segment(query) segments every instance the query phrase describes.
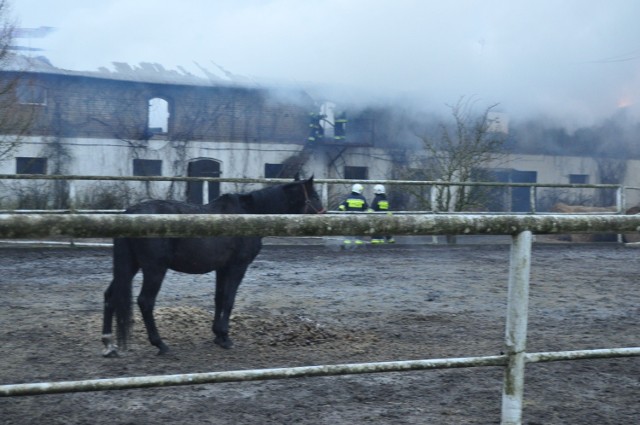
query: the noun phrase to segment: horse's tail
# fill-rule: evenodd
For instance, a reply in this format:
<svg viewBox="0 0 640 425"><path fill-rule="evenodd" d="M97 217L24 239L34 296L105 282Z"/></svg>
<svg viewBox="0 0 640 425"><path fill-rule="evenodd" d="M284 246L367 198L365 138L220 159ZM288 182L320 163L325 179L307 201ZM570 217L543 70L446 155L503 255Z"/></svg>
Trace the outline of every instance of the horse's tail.
<svg viewBox="0 0 640 425"><path fill-rule="evenodd" d="M126 349L132 326L132 280L138 269L136 258L133 251L130 239L126 238L118 238L114 239L113 258L114 278L112 284L112 306L114 310L116 319L116 334L118 345Z"/></svg>

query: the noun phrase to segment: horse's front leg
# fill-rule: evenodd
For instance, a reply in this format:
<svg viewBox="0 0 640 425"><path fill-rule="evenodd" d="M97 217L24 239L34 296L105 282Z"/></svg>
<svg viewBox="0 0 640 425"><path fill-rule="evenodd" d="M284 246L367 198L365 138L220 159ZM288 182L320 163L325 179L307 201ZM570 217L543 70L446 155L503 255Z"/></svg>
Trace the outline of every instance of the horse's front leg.
<svg viewBox="0 0 640 425"><path fill-rule="evenodd" d="M150 343L158 348L158 356L168 352L169 348L162 340L159 334L155 321L153 311L155 304L156 298L167 270L166 269L152 270L145 270L143 267L143 284L139 295L137 301L147 332Z"/></svg>
<svg viewBox="0 0 640 425"><path fill-rule="evenodd" d="M246 272L248 265L240 266L227 267L216 272L215 313L212 329L215 336L214 343L225 349L231 348L233 343L229 335L229 320L234 304L238 288Z"/></svg>

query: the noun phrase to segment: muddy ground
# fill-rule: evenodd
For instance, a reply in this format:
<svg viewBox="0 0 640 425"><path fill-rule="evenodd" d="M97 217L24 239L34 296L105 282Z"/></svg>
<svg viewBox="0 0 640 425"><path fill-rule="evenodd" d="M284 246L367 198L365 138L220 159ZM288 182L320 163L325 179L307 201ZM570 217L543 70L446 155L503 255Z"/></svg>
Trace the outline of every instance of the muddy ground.
<svg viewBox="0 0 640 425"><path fill-rule="evenodd" d="M210 329L214 277L169 273L157 302L159 330L173 351L162 357L148 343L138 318L131 348L120 358L101 358L100 332L102 294L110 280L111 258L110 249L0 246L0 384L7 384L357 362L496 355L503 349L509 249L508 244L406 245L367 247L345 252L335 250L329 242L306 245L268 244L249 270L240 290L231 324L235 347L226 351L214 345ZM0 415L3 424L393 424L499 424L503 369L488 367L338 377L313 378L116 391L0 398ZM639 250L616 244L549 244L536 242L533 254L528 343L529 352L635 346L640 345ZM640 357L537 364L527 365L523 424L632 424L640 418Z"/></svg>

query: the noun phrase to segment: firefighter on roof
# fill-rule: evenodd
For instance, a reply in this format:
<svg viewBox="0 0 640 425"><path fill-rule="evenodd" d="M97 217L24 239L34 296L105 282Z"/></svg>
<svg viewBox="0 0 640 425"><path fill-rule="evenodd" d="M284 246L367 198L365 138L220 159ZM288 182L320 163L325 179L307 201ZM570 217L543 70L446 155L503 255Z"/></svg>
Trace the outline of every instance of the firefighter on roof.
<svg viewBox="0 0 640 425"><path fill-rule="evenodd" d="M321 141L324 137L324 129L321 124L321 120L323 120L326 116L315 113L310 113L309 126L309 133L308 142L316 142Z"/></svg>
<svg viewBox="0 0 640 425"><path fill-rule="evenodd" d="M337 141L345 141L347 119L346 114L347 113L343 112L336 117L334 125L334 139Z"/></svg>

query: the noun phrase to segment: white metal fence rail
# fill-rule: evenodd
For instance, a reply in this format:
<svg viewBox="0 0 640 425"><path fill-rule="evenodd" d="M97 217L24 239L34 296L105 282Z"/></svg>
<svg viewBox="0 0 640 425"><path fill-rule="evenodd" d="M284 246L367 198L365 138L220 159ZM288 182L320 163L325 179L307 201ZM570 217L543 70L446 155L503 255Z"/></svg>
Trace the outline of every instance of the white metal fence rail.
<svg viewBox="0 0 640 425"><path fill-rule="evenodd" d="M320 186L320 193L323 204L328 206L328 185L350 185L356 183L368 185L381 184L393 186L443 187L447 186L468 187L494 187L517 188L528 188L529 196L530 213L537 213L537 191L542 188L567 189L604 189L615 190L616 212L621 213L625 211L627 206L626 195L627 191L640 189L635 187L629 187L617 184L561 184L541 183L461 182L406 180L388 180L384 179L372 180L340 179L317 179L313 180ZM13 174L0 174L0 180L60 180L67 181L69 185L69 203L71 212L76 212L76 199L75 181L160 182L203 182L203 197L207 198L208 189L206 183L234 183L243 184L288 183L291 179L273 178L243 178L209 177L152 176L103 176L81 175L35 175ZM431 202L435 205L435 191L431 191ZM91 209L89 212L100 212Z"/></svg>
<svg viewBox="0 0 640 425"><path fill-rule="evenodd" d="M507 317L505 329L505 355L495 356L312 366L304 367L154 376L43 383L0 385L0 396L10 396L168 386L305 377L486 366L501 366L505 368L502 398L501 423L505 425L521 424L525 369L526 363L600 358L640 356L640 347L605 348L588 350L526 353L528 294L532 239L533 234L591 233L604 232L630 233L640 231L640 216L602 215L437 215L399 215L391 216L369 215L324 216L290 215L62 215L0 214L0 238L24 238L36 236L107 237L122 236L145 237L248 235L255 236L282 236L362 234L368 235L388 232L400 235L434 235L453 234L512 235L508 289Z"/></svg>

